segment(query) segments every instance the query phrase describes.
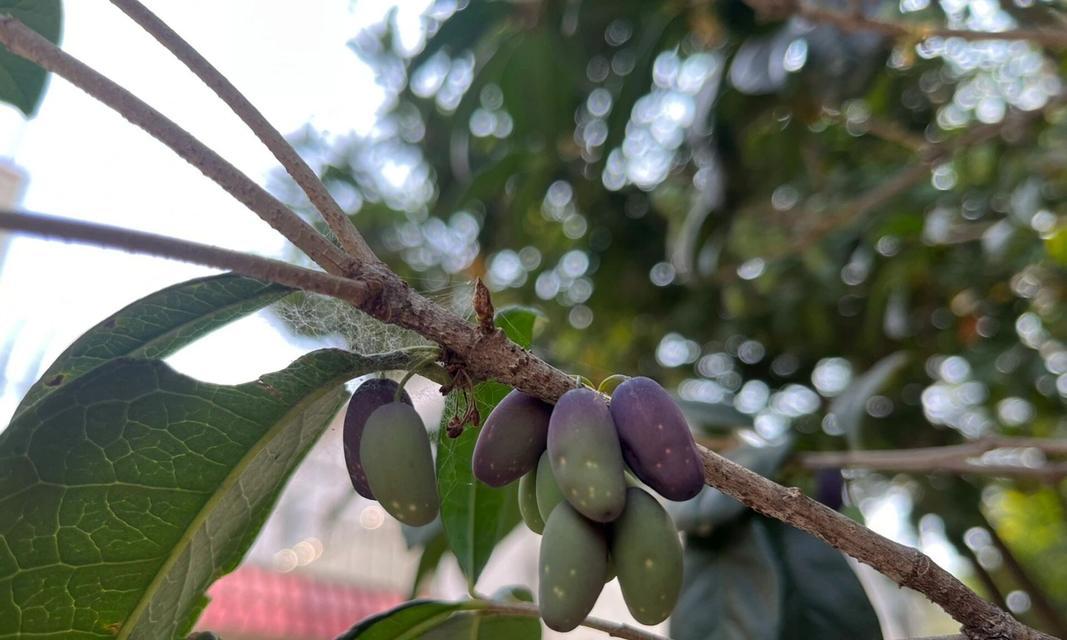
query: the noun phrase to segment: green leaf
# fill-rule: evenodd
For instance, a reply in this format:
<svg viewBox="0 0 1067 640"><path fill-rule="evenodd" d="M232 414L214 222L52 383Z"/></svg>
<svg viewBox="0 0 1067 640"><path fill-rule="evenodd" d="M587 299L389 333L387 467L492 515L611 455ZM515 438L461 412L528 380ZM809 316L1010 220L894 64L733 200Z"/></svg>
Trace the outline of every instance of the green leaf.
<svg viewBox="0 0 1067 640"><path fill-rule="evenodd" d="M476 44L486 32L491 30L499 24L504 22L514 9L513 4L506 2L490 2L479 1L471 3L446 20L437 31L428 40L424 49L411 60L410 68L416 69L427 60L440 51L444 50L451 54L456 55Z"/></svg>
<svg viewBox="0 0 1067 640"><path fill-rule="evenodd" d="M453 393L447 398L439 436L437 460L438 486L441 499L441 519L449 545L471 587L475 584L496 545L520 520L517 504L517 483L494 489L473 477L471 461L479 429L469 427L457 438L449 438L446 427L452 416L466 412L466 402L461 394ZM474 394L477 408L483 419L510 390L508 386L493 382L486 382L476 386Z"/></svg>
<svg viewBox="0 0 1067 640"><path fill-rule="evenodd" d="M776 551L784 587L784 614L780 640L801 640L809 638L844 638L859 640L882 639L879 621L860 582L843 555L825 543L807 533L775 520L763 518L762 522Z"/></svg>
<svg viewBox="0 0 1067 640"><path fill-rule="evenodd" d="M510 640L541 640L540 622L536 617L516 616L482 612L470 609L467 603L454 603L425 600L417 600L402 604L389 611L365 620L341 636L336 640L499 640L503 638Z"/></svg>
<svg viewBox="0 0 1067 640"><path fill-rule="evenodd" d="M113 359L127 357L150 359L164 358L209 332L274 302L292 291L288 288L233 274L224 274L184 282L153 293L123 308L89 330L63 352L26 394L15 413L16 417L50 394Z"/></svg>
<svg viewBox="0 0 1067 640"><path fill-rule="evenodd" d="M339 640L405 640L418 638L421 631L443 623L455 612L461 608L462 604L427 600L412 600L387 611L364 620L337 638Z"/></svg>
<svg viewBox="0 0 1067 640"><path fill-rule="evenodd" d="M511 306L503 309L497 313L494 320L497 326L501 328L510 340L522 347L528 349L532 346L533 339L538 321L546 319L544 314L537 309L519 306Z"/></svg>
<svg viewBox="0 0 1067 640"><path fill-rule="evenodd" d="M441 519L448 543L471 587L475 584L496 545L520 520L517 503L517 482L501 488L492 488L474 478L471 461L479 429L469 427L457 438L449 438L446 427L453 416L464 414L468 404L463 394L454 392L447 398L441 424L437 457L438 486L441 499ZM528 308L515 307L503 310L497 316L497 323L511 339L521 346L528 347L531 343L538 312ZM474 399L480 416L483 420L510 390L506 385L494 382L484 382L474 388Z"/></svg>
<svg viewBox="0 0 1067 640"><path fill-rule="evenodd" d="M18 108L27 116L32 116L36 110L43 94L48 72L37 65L11 53L5 48L0 47L0 101L10 103ZM18 19L30 28L54 43L58 44L62 25L62 9L60 0L0 0L0 15L7 15Z"/></svg>
<svg viewBox="0 0 1067 640"><path fill-rule="evenodd" d="M423 546L415 576L412 581L409 598L415 598L419 588L424 579L433 574L442 559L448 550L448 542L443 532L439 529L438 533Z"/></svg>
<svg viewBox="0 0 1067 640"><path fill-rule="evenodd" d="M268 514L283 483L333 417L345 399L343 381L375 370L403 368L410 355L362 356L330 349L309 353L285 369L237 386L210 385L179 374L158 360L116 359L85 373L23 411L0 436L0 592L0 638L36 637L91 638L172 638L188 630L205 603L203 594L213 580L236 567Z"/></svg>
<svg viewBox="0 0 1067 640"><path fill-rule="evenodd" d="M760 522L750 519L722 531L712 539L689 539L684 556L684 581L679 601L670 622L670 637L674 640L777 640L782 609L781 580L768 537Z"/></svg>

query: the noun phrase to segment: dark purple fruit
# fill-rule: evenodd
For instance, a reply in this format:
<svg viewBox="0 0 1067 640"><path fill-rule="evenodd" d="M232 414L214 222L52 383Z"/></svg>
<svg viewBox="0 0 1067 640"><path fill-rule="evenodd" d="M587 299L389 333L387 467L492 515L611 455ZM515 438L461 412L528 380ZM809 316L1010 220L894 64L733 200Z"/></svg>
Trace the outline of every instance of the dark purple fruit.
<svg viewBox="0 0 1067 640"><path fill-rule="evenodd" d="M693 438L683 414L671 397L657 382L645 377L636 377L622 383L613 392L610 411L613 418L626 462L637 477L665 498L676 501L684 501L696 496L704 485L702 465Z"/></svg>
<svg viewBox="0 0 1067 640"><path fill-rule="evenodd" d="M548 428L552 407L539 399L519 391L511 391L492 411L481 428L473 455L472 466L475 477L492 487L499 487L518 479L535 468L541 455L546 447Z"/></svg>
<svg viewBox="0 0 1067 640"><path fill-rule="evenodd" d="M350 400L344 420L343 433L343 444L345 461L352 484L358 494L373 501L375 497L367 481L366 475L360 460L360 446L365 425L368 417L376 410L382 406L393 402L399 385L395 381L384 378L375 378L365 382L358 387ZM401 392L400 400L408 405L412 404L407 392Z"/></svg>
<svg viewBox="0 0 1067 640"><path fill-rule="evenodd" d="M618 436L604 397L592 390L582 388L569 391L561 397L552 412L548 436L548 450L552 473L565 499L582 515L597 522L609 522L618 517L624 508L626 487L623 473L624 467Z"/></svg>

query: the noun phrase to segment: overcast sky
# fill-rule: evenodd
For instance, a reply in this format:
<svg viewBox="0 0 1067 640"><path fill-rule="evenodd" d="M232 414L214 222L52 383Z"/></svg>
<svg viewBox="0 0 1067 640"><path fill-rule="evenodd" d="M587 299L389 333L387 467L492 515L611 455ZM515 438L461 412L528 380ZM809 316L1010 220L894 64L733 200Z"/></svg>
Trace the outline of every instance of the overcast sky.
<svg viewBox="0 0 1067 640"><path fill-rule="evenodd" d="M266 255L280 256L284 243L270 227L162 145L62 79L52 78L37 116L28 122L10 106L0 109L0 155L11 159L29 175L22 205L28 210L125 226ZM300 3L273 0L145 2L225 73L284 134L299 130L307 123L334 136L369 131L384 98L370 71L345 44L364 25L379 21L392 3L381 0L306 0ZM0 396L0 425L6 424L18 401L13 387L23 388L45 366L82 332L122 306L154 290L213 271L191 265L61 243L15 238L0 269L0 352L18 334L4 376L12 382ZM273 157L227 108L173 57L106 0L67 2L62 48L128 88L208 144L262 185L277 165ZM178 369L207 381L236 383L282 367L308 348L282 339L267 315L261 314L219 331L170 359ZM400 18L416 32L420 3L405 3Z"/></svg>

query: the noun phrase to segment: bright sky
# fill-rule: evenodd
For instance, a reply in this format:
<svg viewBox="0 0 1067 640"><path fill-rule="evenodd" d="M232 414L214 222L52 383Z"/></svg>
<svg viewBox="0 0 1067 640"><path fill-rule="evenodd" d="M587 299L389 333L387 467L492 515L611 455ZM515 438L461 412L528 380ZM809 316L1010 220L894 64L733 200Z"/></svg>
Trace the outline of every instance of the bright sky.
<svg viewBox="0 0 1067 640"><path fill-rule="evenodd" d="M10 158L30 176L22 206L31 211L114 224L265 255L281 255L283 242L270 227L158 142L62 79L52 78L37 117L26 122L12 107L0 109L0 155ZM379 21L392 3L384 0L310 0L300 3L273 0L145 2L225 73L284 134L309 124L332 135L369 131L384 97L371 72L345 44L365 25ZM0 354L14 342L4 377L11 381L0 395L0 425L6 424L17 403L14 386L22 389L78 335L122 306L156 289L213 272L191 265L74 245L15 237L0 268ZM177 122L263 185L278 163L222 103L163 48L106 0L67 2L62 48L126 87ZM178 369L207 381L235 383L281 368L312 345L298 345L281 338L270 317L262 313L213 334L170 359ZM416 26L422 1L400 13L405 25Z"/></svg>

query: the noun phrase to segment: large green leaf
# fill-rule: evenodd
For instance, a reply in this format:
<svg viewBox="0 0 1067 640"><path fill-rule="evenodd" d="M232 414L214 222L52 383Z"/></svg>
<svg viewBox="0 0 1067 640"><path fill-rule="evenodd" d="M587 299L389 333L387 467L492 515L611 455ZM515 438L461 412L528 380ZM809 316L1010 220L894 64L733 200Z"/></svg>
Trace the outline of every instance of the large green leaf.
<svg viewBox="0 0 1067 640"><path fill-rule="evenodd" d="M402 604L391 610L364 620L336 640L501 640L541 640L541 628L539 620L535 617L507 615L478 611L478 603L448 602L425 600L415 600Z"/></svg>
<svg viewBox="0 0 1067 640"><path fill-rule="evenodd" d="M213 330L272 303L293 290L288 288L233 274L224 274L184 282L153 293L123 308L89 330L63 352L26 394L16 412L16 416L53 392L92 370L116 358L129 357L152 359L165 357Z"/></svg>
<svg viewBox="0 0 1067 640"><path fill-rule="evenodd" d="M453 393L447 399L440 430L437 458L438 483L441 500L441 519L449 545L472 588L489 559L494 547L520 520L517 503L517 482L501 488L492 488L474 478L470 462L480 429L468 428L457 438L448 437L446 426L453 416L462 415L468 405L462 393ZM537 311L516 307L503 310L497 315L497 323L513 341L527 348L531 344ZM510 390L507 386L494 382L485 382L476 386L473 394L477 409L483 419Z"/></svg>
<svg viewBox="0 0 1067 640"><path fill-rule="evenodd" d="M825 543L807 533L775 520L762 519L779 561L784 590L784 611L780 640L801 640L809 638L863 640L882 639L879 621L857 577L842 554Z"/></svg>
<svg viewBox="0 0 1067 640"><path fill-rule="evenodd" d="M0 585L0 638L59 637L73 640L93 638L171 638L189 628L205 602L203 593L213 580L236 566L254 538L284 482L345 400L344 381L370 371L410 367L410 355L364 357L330 348L306 355L285 369L238 386L216 386L189 378L154 360L117 359L87 372L26 409L0 437Z"/></svg>
<svg viewBox="0 0 1067 640"><path fill-rule="evenodd" d="M38 106L44 90L47 74L44 69L0 47L0 100L14 105L28 116L33 115ZM62 10L60 0L0 0L0 15L8 15L18 19L53 43L58 43L62 24Z"/></svg>
<svg viewBox="0 0 1067 640"><path fill-rule="evenodd" d="M778 636L782 605L781 589L782 583L770 542L761 522L749 519L706 539L690 539L685 549L684 580L681 594L670 624L670 635L673 640L775 640Z"/></svg>

